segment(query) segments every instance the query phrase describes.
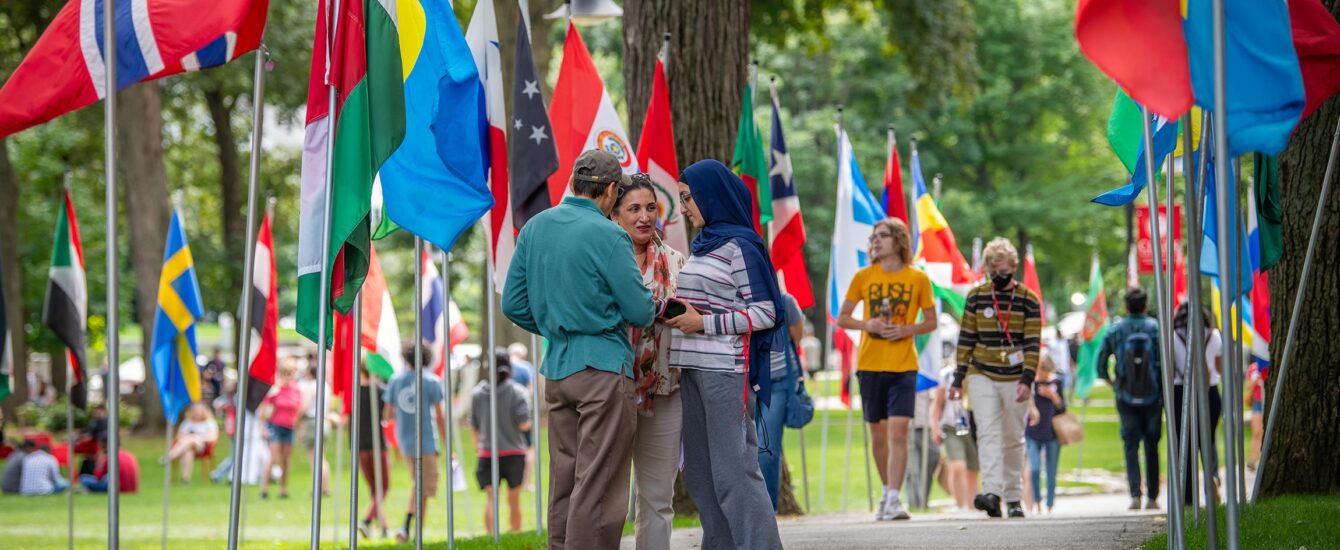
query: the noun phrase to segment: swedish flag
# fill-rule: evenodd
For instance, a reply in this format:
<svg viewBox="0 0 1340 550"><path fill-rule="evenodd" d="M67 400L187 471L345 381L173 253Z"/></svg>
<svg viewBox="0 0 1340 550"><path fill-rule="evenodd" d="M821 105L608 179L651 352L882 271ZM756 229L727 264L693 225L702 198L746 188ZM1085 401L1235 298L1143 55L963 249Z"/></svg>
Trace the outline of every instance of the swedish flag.
<svg viewBox="0 0 1340 550"><path fill-rule="evenodd" d="M168 233L158 291L158 306L155 318L150 362L157 383L165 414L169 421L175 422L182 410L201 397L199 370L195 359L197 347L195 333L195 323L203 314L200 289L179 211L174 208Z"/></svg>

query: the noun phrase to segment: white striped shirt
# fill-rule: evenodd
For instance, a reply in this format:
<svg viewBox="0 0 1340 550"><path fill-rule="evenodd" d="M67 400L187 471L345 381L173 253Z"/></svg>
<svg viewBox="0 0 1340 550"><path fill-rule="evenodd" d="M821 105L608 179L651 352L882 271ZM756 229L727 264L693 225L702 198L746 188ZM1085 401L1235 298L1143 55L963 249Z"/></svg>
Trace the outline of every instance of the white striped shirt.
<svg viewBox="0 0 1340 550"><path fill-rule="evenodd" d="M687 334L677 329L672 329L670 368L676 368L740 373L744 371L743 335L752 331L760 331L773 327L777 321L772 301L754 301L742 252L738 244L732 241L703 256L691 256L680 272L676 297L703 313L703 333ZM785 358L780 354L774 354L773 361Z"/></svg>

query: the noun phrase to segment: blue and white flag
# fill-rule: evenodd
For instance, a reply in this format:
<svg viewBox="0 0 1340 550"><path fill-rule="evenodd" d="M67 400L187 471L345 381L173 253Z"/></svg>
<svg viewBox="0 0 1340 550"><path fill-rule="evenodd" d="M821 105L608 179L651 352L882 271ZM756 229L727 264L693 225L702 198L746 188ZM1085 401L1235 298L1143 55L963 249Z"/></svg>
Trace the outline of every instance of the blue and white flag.
<svg viewBox="0 0 1340 550"><path fill-rule="evenodd" d="M1145 164L1146 152L1143 138L1139 144L1130 183L1106 192L1094 198L1092 202L1109 206L1123 206L1134 201L1148 184L1148 176ZM1153 146L1155 154L1155 174L1159 174L1164 159L1174 151L1177 145L1178 123L1159 116L1153 116Z"/></svg>

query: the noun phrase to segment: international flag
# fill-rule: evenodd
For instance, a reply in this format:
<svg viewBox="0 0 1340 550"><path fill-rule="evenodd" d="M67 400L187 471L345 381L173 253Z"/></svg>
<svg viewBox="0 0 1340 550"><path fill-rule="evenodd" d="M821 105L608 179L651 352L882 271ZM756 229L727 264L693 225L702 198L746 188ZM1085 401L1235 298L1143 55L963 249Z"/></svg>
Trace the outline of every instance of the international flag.
<svg viewBox="0 0 1340 550"><path fill-rule="evenodd" d="M1306 105L1306 97L1298 56L1293 41L1288 4L1278 1L1224 0L1227 128L1228 154L1235 156L1254 151L1275 155L1285 146ZM1198 0L1187 2L1184 29L1189 61L1189 73L1196 105L1207 110L1214 109L1214 51L1212 31L1212 1ZM1166 71L1161 69L1153 75L1167 79ZM1320 15L1333 20L1328 11L1323 8Z"/></svg>
<svg viewBox="0 0 1340 550"><path fill-rule="evenodd" d="M828 322L835 325L850 283L857 271L871 263L868 254L869 240L875 223L885 217L885 213L869 189L860 171L850 142L844 130L838 129L837 136L839 144L837 193L828 282ZM840 353L843 382L841 390L841 402L850 408L851 400L849 382L860 334L833 326L833 346ZM858 318L862 312L856 311Z"/></svg>
<svg viewBox="0 0 1340 550"><path fill-rule="evenodd" d="M900 219L905 223L909 223L906 194L904 190L895 131L890 127L889 134L889 148L884 175L884 188L882 194L882 204L888 216Z"/></svg>
<svg viewBox="0 0 1340 550"><path fill-rule="evenodd" d="M1243 296L1241 300L1242 307L1240 316L1237 302L1231 305L1229 315L1225 316L1220 303L1221 295L1221 281L1217 278L1211 278L1211 292L1212 312L1221 330L1226 330L1232 327L1234 323L1238 323L1242 333L1242 347L1261 363L1268 365L1270 356L1268 342L1256 331L1253 316L1254 305L1249 297Z"/></svg>
<svg viewBox="0 0 1340 550"><path fill-rule="evenodd" d="M1251 193L1252 201L1248 206L1255 210L1251 221L1257 229L1255 238L1254 265L1263 274L1279 262L1282 255L1282 230L1283 216L1280 195L1279 162L1278 157L1256 153L1253 162L1253 184Z"/></svg>
<svg viewBox="0 0 1340 550"><path fill-rule="evenodd" d="M1211 154L1207 164L1204 183L1205 189L1205 200L1203 208L1203 235L1200 260L1201 275L1218 278L1221 273L1218 250L1220 240L1218 232L1218 214L1216 206L1217 188L1214 170L1214 166L1217 159ZM1240 276L1243 286L1239 290L1244 293L1251 291L1253 281L1248 247L1245 230L1240 224L1240 220L1234 219L1228 223L1236 238L1226 239L1237 243L1239 258L1242 258ZM1228 169L1228 181L1234 181L1233 167L1231 162Z"/></svg>
<svg viewBox="0 0 1340 550"><path fill-rule="evenodd" d="M663 60L659 55L654 69L651 95L638 144L637 163L645 169L653 184L659 208L658 220L665 244L685 255L689 255L687 232L683 216L676 182L679 173L668 84L665 76Z"/></svg>
<svg viewBox="0 0 1340 550"><path fill-rule="evenodd" d="M501 294L515 247L516 230L513 219L508 176L508 160L505 104L500 45L493 2L481 1L476 4L465 38L476 67L480 92L485 107L484 128L485 137L481 141L484 161L488 169L487 178L494 202L488 218L488 231L490 250L488 258L497 292ZM451 243L447 243L441 247L449 251Z"/></svg>
<svg viewBox="0 0 1340 550"><path fill-rule="evenodd" d="M374 247L371 251L367 279L360 293L361 314L362 318L357 337L362 350L368 352L364 357L364 365L370 373L385 380L404 366L401 354L401 340L385 279ZM352 313L338 313L334 314L334 327L335 339L332 352L333 374L331 384L333 395L344 398L343 410L347 415L352 409L352 402L348 399L354 351L350 346L355 340L355 329Z"/></svg>
<svg viewBox="0 0 1340 550"><path fill-rule="evenodd" d="M587 48L576 27L569 22L563 50L563 57L549 110L559 162L558 170L549 176L548 183L551 204L558 204L569 189L569 182L575 161L582 152L592 149L606 150L618 160L624 173L630 175L638 172L638 162L626 136L625 130Z"/></svg>
<svg viewBox="0 0 1340 550"><path fill-rule="evenodd" d="M513 72L512 106L513 110L511 163L510 167L513 222L518 232L532 217L552 206L547 180L559 169L559 160L549 115L544 99L541 79L536 75L527 20L523 11L517 22L516 45Z"/></svg>
<svg viewBox="0 0 1340 550"><path fill-rule="evenodd" d="M114 0L117 91L136 83L217 66L257 48L264 30L268 0ZM0 90L0 139L94 103L106 97L106 65L103 50L103 10L107 0L70 0L58 13Z"/></svg>
<svg viewBox="0 0 1340 550"><path fill-rule="evenodd" d="M939 287L968 286L977 280L970 266L958 248L952 230L928 191L921 170L918 153L913 151L911 163L911 174L913 178L915 197L910 227L915 258Z"/></svg>
<svg viewBox="0 0 1340 550"><path fill-rule="evenodd" d="M1307 102L1300 117L1305 119L1340 89L1340 24L1325 6L1318 0L1287 0L1288 10L1291 23L1293 41L1298 57Z"/></svg>
<svg viewBox="0 0 1340 550"><path fill-rule="evenodd" d="M1143 138L1143 122L1139 121L1139 137L1134 160L1128 167L1131 172L1131 178L1127 184L1108 191L1092 199L1092 202L1108 206L1122 206L1133 202L1140 194L1148 183L1148 176L1145 164L1146 153ZM1177 148L1179 131L1177 122L1157 115L1152 115L1152 139L1155 157L1154 161L1156 174L1161 172L1164 159ZM1123 107L1120 94L1114 104L1114 115L1109 120L1109 141L1120 158L1123 154L1117 138L1113 134L1113 120L1118 116L1116 110ZM1131 135L1127 130L1123 135ZM1139 112L1136 106L1137 118Z"/></svg>
<svg viewBox="0 0 1340 550"><path fill-rule="evenodd" d="M1085 321L1078 338L1080 344L1078 355L1078 366L1074 391L1076 395L1081 401L1086 399L1097 377L1097 358L1108 329L1108 321L1109 317L1104 286L1097 256L1095 255L1092 261L1088 293L1086 298Z"/></svg>
<svg viewBox="0 0 1340 550"><path fill-rule="evenodd" d="M1034 293L1038 298L1039 304L1043 306L1041 313L1042 318L1041 322L1044 327L1046 323L1046 314L1045 303L1036 267L1032 244L1026 246L1025 250L1023 266L1023 285Z"/></svg>
<svg viewBox="0 0 1340 550"><path fill-rule="evenodd" d="M252 331L248 356L248 382L246 400L247 411L255 412L274 383L277 363L278 340L277 336L278 308L277 277L270 216L266 214L263 218L257 236L253 264L252 302L248 330Z"/></svg>
<svg viewBox="0 0 1340 550"><path fill-rule="evenodd" d="M1249 297L1252 306L1251 315L1253 328L1258 336L1268 344L1271 338L1270 321L1270 299L1268 285L1268 275L1263 266L1262 229L1257 225L1258 211L1256 194L1248 192L1247 236L1252 274L1252 286ZM1258 360L1257 366L1264 377L1270 366L1268 360Z"/></svg>
<svg viewBox="0 0 1340 550"><path fill-rule="evenodd" d="M176 422L182 410L201 398L200 373L196 362L197 348L195 330L196 321L203 315L203 303L190 249L184 229L181 212L174 208L168 232L157 297L158 306L153 326L150 362L168 422Z"/></svg>
<svg viewBox="0 0 1340 550"><path fill-rule="evenodd" d="M755 85L751 82L744 88L740 119L738 125L735 148L731 165L744 182L754 200L753 204L755 229L763 236L763 229L773 218L771 191L767 185L759 185L764 181L767 168L760 131L755 121L753 99Z"/></svg>
<svg viewBox="0 0 1340 550"><path fill-rule="evenodd" d="M66 347L66 359L72 379L69 391L71 402L82 410L87 404L86 384L87 380L86 345L87 309L88 296L85 275L85 266L76 214L69 190L65 189L62 194L61 212L58 218L53 239L52 255L43 314L43 322Z"/></svg>
<svg viewBox="0 0 1340 550"><path fill-rule="evenodd" d="M432 350L432 355L424 359L440 377L445 370L447 362L447 346L448 338L453 346L463 341L469 335L467 328L462 335L455 324L447 329L445 316L450 314L452 323L460 323L460 314L453 302L448 308L443 278L426 250L423 254L422 288L419 300L420 316L420 325L418 329L420 342Z"/></svg>
<svg viewBox="0 0 1340 550"><path fill-rule="evenodd" d="M915 392L920 392L938 387L940 383L939 373L943 365L944 355L943 341L938 328L929 333L915 337L914 342L917 350L918 368ZM944 310L942 300L937 297L935 301L935 310L937 316ZM918 319L923 320L919 314Z"/></svg>
<svg viewBox="0 0 1340 550"><path fill-rule="evenodd" d="M301 206L299 227L297 332L316 342L323 302L328 300L332 308L346 313L366 277L371 238L371 196L374 179L385 161L397 150L406 133L406 111L396 14L386 11L391 7L375 0L339 2L340 13L334 14L338 28L332 50L329 46L328 17L330 3L323 0L318 11L308 97L301 177ZM392 178L383 176L382 183L388 216L417 233L418 227L405 223L414 213L397 207L402 201ZM329 249L322 250L322 230L328 200L330 204ZM320 296L323 260L329 267L330 296ZM327 150L330 137L331 171L331 196L326 196ZM335 87L336 104L331 112L328 85ZM436 203L428 202L417 205L421 209ZM401 23L410 29L409 20Z"/></svg>
<svg viewBox="0 0 1340 550"><path fill-rule="evenodd" d="M1096 66L1116 82L1136 101L1146 105L1154 112L1169 118L1177 118L1187 111L1194 101L1188 68L1188 46L1183 34L1183 22L1179 0L1079 0L1073 31L1080 49ZM1152 60L1158 60L1157 69Z"/></svg>
<svg viewBox="0 0 1340 550"><path fill-rule="evenodd" d="M382 192L374 191L374 203L383 196L387 215L373 238L379 238L400 225L434 244L448 248L494 204L486 183L488 164L486 106L475 66L450 3L401 0L396 3L405 120L403 140L378 173ZM461 136L480 136L478 140L462 141Z"/></svg>
<svg viewBox="0 0 1340 550"><path fill-rule="evenodd" d="M0 401L12 393L13 356L11 332L8 323L7 312L5 305L3 277L3 266L0 264Z"/></svg>
<svg viewBox="0 0 1340 550"><path fill-rule="evenodd" d="M788 149L784 137L776 88L772 87L771 92L772 109L769 184L771 189L773 220L769 225L771 236L771 259L778 272L783 288L795 298L799 307L803 309L813 306L815 301L805 261L804 246L806 240L805 227Z"/></svg>

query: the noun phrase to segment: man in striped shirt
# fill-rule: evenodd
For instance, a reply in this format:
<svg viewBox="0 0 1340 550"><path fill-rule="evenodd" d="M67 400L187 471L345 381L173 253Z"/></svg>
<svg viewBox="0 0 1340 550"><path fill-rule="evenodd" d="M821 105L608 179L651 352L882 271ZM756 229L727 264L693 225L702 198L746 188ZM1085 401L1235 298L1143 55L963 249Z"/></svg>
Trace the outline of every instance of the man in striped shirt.
<svg viewBox="0 0 1340 550"><path fill-rule="evenodd" d="M972 400L978 431L978 448L983 477L983 492L975 497L974 506L992 517L1000 517L1002 496L1007 505L1007 514L1012 518L1023 518L1021 477L1024 463L1024 441L1025 415L1039 359L1041 324L1041 302L1035 294L1014 279L1018 256L1017 249L1006 239L998 237L989 243L983 252L985 267L992 281L971 290L967 296L957 347L957 366L949 396L952 401L961 398L965 381Z"/></svg>

